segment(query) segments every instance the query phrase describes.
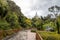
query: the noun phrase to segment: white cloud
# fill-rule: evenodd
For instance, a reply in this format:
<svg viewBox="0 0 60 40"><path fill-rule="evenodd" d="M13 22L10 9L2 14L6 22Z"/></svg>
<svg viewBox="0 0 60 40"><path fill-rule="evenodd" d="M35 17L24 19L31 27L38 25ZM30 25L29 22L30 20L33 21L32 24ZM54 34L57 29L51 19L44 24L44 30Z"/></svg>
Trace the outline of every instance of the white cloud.
<svg viewBox="0 0 60 40"><path fill-rule="evenodd" d="M42 16L40 15L44 16L48 14L49 12L48 13L48 8L51 7L51 6L57 4L55 5L59 5L60 4L60 0L13 0L20 8L21 6L21 10L24 15L30 18L31 18L36 14L36 10L39 16Z"/></svg>

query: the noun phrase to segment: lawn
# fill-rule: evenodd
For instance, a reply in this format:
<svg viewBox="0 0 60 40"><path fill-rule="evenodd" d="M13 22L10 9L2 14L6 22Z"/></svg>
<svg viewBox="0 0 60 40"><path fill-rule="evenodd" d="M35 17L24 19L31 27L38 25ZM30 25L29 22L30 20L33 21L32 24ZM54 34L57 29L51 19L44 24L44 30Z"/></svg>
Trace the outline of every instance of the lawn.
<svg viewBox="0 0 60 40"><path fill-rule="evenodd" d="M44 40L60 40L60 34L58 34L55 32L50 32L42 31L38 31L38 32Z"/></svg>

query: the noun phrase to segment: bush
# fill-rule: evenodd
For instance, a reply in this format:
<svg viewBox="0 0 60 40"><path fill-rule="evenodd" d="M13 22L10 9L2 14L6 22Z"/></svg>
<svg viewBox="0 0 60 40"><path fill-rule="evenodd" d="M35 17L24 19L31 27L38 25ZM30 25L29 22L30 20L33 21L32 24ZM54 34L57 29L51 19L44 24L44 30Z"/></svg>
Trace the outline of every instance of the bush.
<svg viewBox="0 0 60 40"><path fill-rule="evenodd" d="M31 32L36 32L36 30L31 30Z"/></svg>
<svg viewBox="0 0 60 40"><path fill-rule="evenodd" d="M10 29L9 24L10 23L8 23L4 20L0 20L0 30L5 30Z"/></svg>

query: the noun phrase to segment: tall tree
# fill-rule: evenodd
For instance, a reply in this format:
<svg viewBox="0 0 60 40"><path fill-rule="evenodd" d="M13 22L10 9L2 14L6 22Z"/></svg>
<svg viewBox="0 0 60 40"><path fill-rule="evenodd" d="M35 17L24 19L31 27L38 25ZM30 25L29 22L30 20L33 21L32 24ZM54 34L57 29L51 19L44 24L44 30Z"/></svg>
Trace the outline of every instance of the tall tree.
<svg viewBox="0 0 60 40"><path fill-rule="evenodd" d="M57 16L60 11L60 7L56 5L54 6L53 6L47 9L51 12L53 12L54 15L56 19L56 22L55 20L57 27L58 31L58 35L60 33L59 30L59 24L57 20Z"/></svg>

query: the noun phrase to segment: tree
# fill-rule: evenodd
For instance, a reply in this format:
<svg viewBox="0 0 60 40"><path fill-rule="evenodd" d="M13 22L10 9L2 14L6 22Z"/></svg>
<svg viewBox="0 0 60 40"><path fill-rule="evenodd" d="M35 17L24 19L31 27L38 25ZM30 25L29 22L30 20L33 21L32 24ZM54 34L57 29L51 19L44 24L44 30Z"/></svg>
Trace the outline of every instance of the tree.
<svg viewBox="0 0 60 40"><path fill-rule="evenodd" d="M8 11L7 7L2 5L1 3L0 6L0 16L2 20L5 16L6 16Z"/></svg>
<svg viewBox="0 0 60 40"><path fill-rule="evenodd" d="M18 18L15 12L10 13L9 15L7 15L6 19L8 23L10 23L11 28L17 28L18 26Z"/></svg>
<svg viewBox="0 0 60 40"><path fill-rule="evenodd" d="M60 32L60 14L57 18L57 24L56 22L58 30L59 34ZM58 28L58 26L59 26L59 27Z"/></svg>
<svg viewBox="0 0 60 40"><path fill-rule="evenodd" d="M57 27L58 31L58 35L60 33L59 30L59 24L57 20L57 16L60 11L60 7L56 5L54 6L53 6L47 9L51 12L53 12L54 15L56 19L56 22L55 20Z"/></svg>
<svg viewBox="0 0 60 40"><path fill-rule="evenodd" d="M21 27L26 28L25 24L26 25L25 23L26 17L25 17L22 15L20 15L18 21L21 26Z"/></svg>
<svg viewBox="0 0 60 40"><path fill-rule="evenodd" d="M60 7L56 5L54 6L53 6L47 9L51 12L53 12L55 16L59 13L57 12L60 12Z"/></svg>
<svg viewBox="0 0 60 40"><path fill-rule="evenodd" d="M32 26L38 29L38 30L42 30L43 28L43 23L42 19L37 16L36 15L33 19L32 17Z"/></svg>
<svg viewBox="0 0 60 40"><path fill-rule="evenodd" d="M25 21L26 26L27 28L31 28L32 26L31 22L32 23L31 21L32 20L27 18Z"/></svg>

